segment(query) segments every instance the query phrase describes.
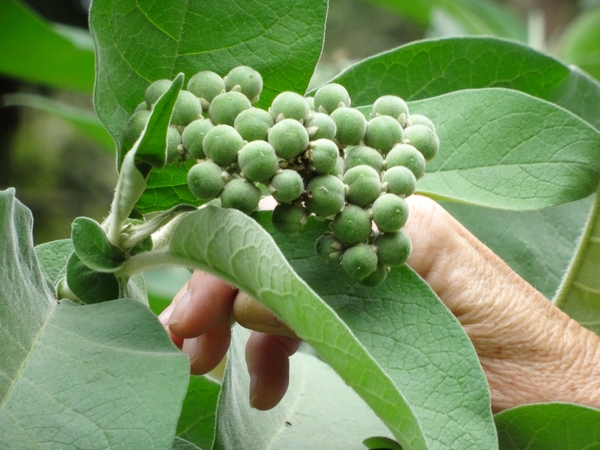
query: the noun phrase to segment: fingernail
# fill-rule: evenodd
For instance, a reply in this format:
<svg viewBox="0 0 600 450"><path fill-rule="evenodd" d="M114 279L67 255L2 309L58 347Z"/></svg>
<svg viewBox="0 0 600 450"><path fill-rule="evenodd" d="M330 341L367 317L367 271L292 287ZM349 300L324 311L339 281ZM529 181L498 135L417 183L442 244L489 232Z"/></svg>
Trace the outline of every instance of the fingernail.
<svg viewBox="0 0 600 450"><path fill-rule="evenodd" d="M177 323L182 320L189 305L191 300L192 294L191 296L191 291L187 290L179 300L173 310L168 321L168 325L172 325Z"/></svg>
<svg viewBox="0 0 600 450"><path fill-rule="evenodd" d="M249 391L250 397L250 406L255 409L254 403L258 396L257 392L258 390L258 377L255 373L250 373L250 387Z"/></svg>
<svg viewBox="0 0 600 450"><path fill-rule="evenodd" d="M199 347L197 338L192 338L190 339L185 339L181 348L182 352L188 355L190 365L192 365L197 361L199 356L198 353L198 349Z"/></svg>
<svg viewBox="0 0 600 450"><path fill-rule="evenodd" d="M171 303L167 308L165 308L158 317L159 320L163 327L167 327L169 323L170 318L175 307L175 303Z"/></svg>

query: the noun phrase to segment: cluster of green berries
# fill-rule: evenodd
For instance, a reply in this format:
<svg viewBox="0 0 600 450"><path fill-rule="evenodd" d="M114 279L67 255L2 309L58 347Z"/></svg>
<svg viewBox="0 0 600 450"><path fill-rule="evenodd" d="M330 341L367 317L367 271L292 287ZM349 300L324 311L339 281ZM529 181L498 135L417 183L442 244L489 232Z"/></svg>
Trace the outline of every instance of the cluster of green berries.
<svg viewBox="0 0 600 450"><path fill-rule="evenodd" d="M373 104L369 121L359 109L352 108L349 94L343 86L333 83L321 86L311 98L292 92L279 93L267 111L251 106L259 99L263 83L260 74L250 67L240 66L232 70L223 78L213 72L200 72L192 77L176 102L168 139L168 153L173 158L192 158L198 161L188 172L188 186L193 194L203 200L219 198L223 207L238 209L249 214L257 209L262 192L257 185L261 183L278 203L273 211L272 220L275 229L285 233L295 233L301 230L310 214L330 222L330 230L316 241L316 252L327 261L337 260L350 275L368 285L376 285L384 280L390 268L403 265L410 255L411 243L403 228L408 218L408 207L405 198L415 192L416 181L424 175L426 163L438 153L439 143L433 123L423 115L409 114L408 105L398 96L384 95ZM170 80L159 80L148 87L145 101L131 119L126 134L129 139L137 139L149 114L148 109L169 87Z"/></svg>

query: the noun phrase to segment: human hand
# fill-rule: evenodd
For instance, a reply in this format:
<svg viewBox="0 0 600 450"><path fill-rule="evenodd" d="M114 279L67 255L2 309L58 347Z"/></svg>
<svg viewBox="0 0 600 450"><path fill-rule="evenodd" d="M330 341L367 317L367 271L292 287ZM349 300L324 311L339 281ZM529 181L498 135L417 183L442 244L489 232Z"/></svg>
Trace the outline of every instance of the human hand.
<svg viewBox="0 0 600 450"><path fill-rule="evenodd" d="M408 263L429 284L464 327L476 350L491 389L493 410L497 411L521 404L548 401L566 401L600 407L600 338L573 321L515 273L496 255L481 243L435 202L425 197L412 196L406 199L412 212L405 229L412 239L413 251ZM160 317L176 343L183 343L183 351L190 355L192 373L206 373L216 366L227 350L230 340L230 315L243 326L254 330L246 349L246 359L251 377L250 400L256 409L270 409L278 403L285 393L289 372L288 357L296 351L300 342L289 329L254 299L230 287L212 275L196 272L185 287L177 295L173 303Z"/></svg>

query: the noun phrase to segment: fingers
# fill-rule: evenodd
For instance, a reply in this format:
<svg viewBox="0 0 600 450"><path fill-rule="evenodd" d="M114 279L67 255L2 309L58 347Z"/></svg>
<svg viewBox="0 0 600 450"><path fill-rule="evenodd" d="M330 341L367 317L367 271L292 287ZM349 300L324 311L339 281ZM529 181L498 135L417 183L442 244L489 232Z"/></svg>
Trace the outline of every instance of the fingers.
<svg viewBox="0 0 600 450"><path fill-rule="evenodd" d="M257 331L285 336L297 339L297 337L293 331L282 322L270 311L259 302L243 292L239 292L235 298L233 305L233 317L239 324L246 328Z"/></svg>

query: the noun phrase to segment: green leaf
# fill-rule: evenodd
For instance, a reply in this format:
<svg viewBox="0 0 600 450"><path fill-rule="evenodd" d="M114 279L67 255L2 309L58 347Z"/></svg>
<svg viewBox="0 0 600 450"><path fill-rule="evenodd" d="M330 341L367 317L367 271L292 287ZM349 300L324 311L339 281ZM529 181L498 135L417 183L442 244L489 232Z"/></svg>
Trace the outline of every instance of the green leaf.
<svg viewBox="0 0 600 450"><path fill-rule="evenodd" d="M520 450L533 449L556 450L588 450L600 448L600 411L595 409L573 404L559 403L549 403L547 404L538 404L526 405L504 411L495 416L501 450Z"/></svg>
<svg viewBox="0 0 600 450"><path fill-rule="evenodd" d="M159 79L171 79L181 71L189 78L198 71L211 70L225 76L234 66L248 65L259 71L264 78L264 88L259 105L267 106L278 92L289 90L304 93L321 52L327 6L327 0L310 0L299 2L292 0L263 0L241 3L234 0L214 0L199 2L136 2L132 0L95 0L91 5L90 26L97 45L97 83L95 91L95 104L99 116L117 143L121 143L126 122L144 96L144 92L150 83Z"/></svg>
<svg viewBox="0 0 600 450"><path fill-rule="evenodd" d="M86 217L77 217L72 224L72 229L71 238L74 250L79 260L89 268L98 272L114 272L121 268L127 256L123 250L110 242L103 228L93 219Z"/></svg>
<svg viewBox="0 0 600 450"><path fill-rule="evenodd" d="M600 6L590 10L585 10L570 24L561 37L561 42L559 45L559 55L567 62L577 65L597 79L600 79Z"/></svg>
<svg viewBox="0 0 600 450"><path fill-rule="evenodd" d="M93 45L87 31L71 29L64 26L55 26L45 21L22 3L16 0L3 0L0 4L0 47L3 53L0 59L0 72L6 75L45 85L82 91L91 93L94 85L94 54Z"/></svg>
<svg viewBox="0 0 600 450"><path fill-rule="evenodd" d="M143 448L167 448L171 443L187 383L188 361L173 345L154 315L146 308L129 299L89 306L76 306L67 301L56 302L49 291L37 264L32 243L30 212L14 198L14 190L0 192L0 220L3 237L0 241L0 259L3 269L0 273L0 299L2 366L0 381L0 442L11 448L39 448L52 444L61 448L120 449Z"/></svg>
<svg viewBox="0 0 600 450"><path fill-rule="evenodd" d="M56 289L58 285L66 276L66 265L69 257L73 251L73 247L70 239L64 239L41 244L35 247L35 253L37 258L43 275L51 284Z"/></svg>
<svg viewBox="0 0 600 450"><path fill-rule="evenodd" d="M181 414L177 426L177 435L203 448L211 448L214 437L216 423L215 422L215 416L220 389L220 385L206 377L202 376L191 376L190 381L185 399L183 403Z"/></svg>
<svg viewBox="0 0 600 450"><path fill-rule="evenodd" d="M194 444L183 439L178 437L176 437L173 442L171 449L172 450L201 450L201 448L195 445Z"/></svg>
<svg viewBox="0 0 600 450"><path fill-rule="evenodd" d="M517 210L536 209L560 204L587 197L596 190L600 176L600 133L575 115L553 104L514 90L490 88L455 92L410 104L411 111L428 116L435 125L441 142L439 155L427 165L427 175L418 182L417 191L433 197L490 207Z"/></svg>
<svg viewBox="0 0 600 450"><path fill-rule="evenodd" d="M314 356L299 352L290 359L290 382L287 392L280 404L272 410L265 412L253 409L249 406L248 395L250 383L245 360L245 344L250 332L237 325L234 329L222 391L219 401L216 437L213 450L235 450L247 448L266 449L295 449L301 442L302 448L323 448L325 443L328 450L360 449L363 438L375 433L389 435L389 431L354 391L328 366Z"/></svg>
<svg viewBox="0 0 600 450"><path fill-rule="evenodd" d="M370 105L381 95L397 95L407 100L419 100L465 89L500 87L517 90L562 106L600 129L600 114L597 106L600 101L600 85L595 81L575 68L566 66L555 59L520 43L485 37L464 37L415 42L364 60L350 67L333 80L344 85L348 90L354 106Z"/></svg>
<svg viewBox="0 0 600 450"><path fill-rule="evenodd" d="M4 106L25 106L47 112L61 118L72 125L80 132L94 141L109 153L114 154L115 150L115 145L112 138L100 121L98 117L94 112L75 107L50 98L33 94L19 93L3 95L2 99Z"/></svg>
<svg viewBox="0 0 600 450"><path fill-rule="evenodd" d="M120 292L120 287L119 282L113 273L99 272L89 268L81 261L74 251L69 258L67 263L66 272L67 276L66 280L69 288L81 302L88 304L93 304L118 299Z"/></svg>
<svg viewBox="0 0 600 450"><path fill-rule="evenodd" d="M402 448L397 442L392 439L385 437L379 436L376 436L365 439L362 443L369 449L378 450L376 449L383 450L387 449L392 450L402 450Z"/></svg>

